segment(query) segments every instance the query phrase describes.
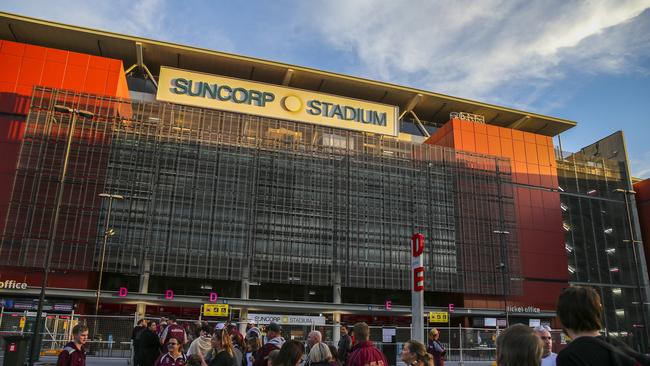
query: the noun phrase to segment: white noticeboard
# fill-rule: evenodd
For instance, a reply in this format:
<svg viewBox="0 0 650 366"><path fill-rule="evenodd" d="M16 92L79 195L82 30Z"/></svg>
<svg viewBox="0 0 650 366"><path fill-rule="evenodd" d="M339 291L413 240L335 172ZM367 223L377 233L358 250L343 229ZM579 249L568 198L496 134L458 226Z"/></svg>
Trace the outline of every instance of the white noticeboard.
<svg viewBox="0 0 650 366"><path fill-rule="evenodd" d="M537 327L541 325L541 320L539 319L529 319L529 326L532 327Z"/></svg>
<svg viewBox="0 0 650 366"><path fill-rule="evenodd" d="M319 316L288 315L270 314L261 314L249 313L248 317L248 321L257 324L267 324L271 323L284 324L307 325L325 325L326 320L325 317Z"/></svg>
<svg viewBox="0 0 650 366"><path fill-rule="evenodd" d="M387 343L391 343L393 342L393 338L396 334L396 329L394 328L383 328L382 331L382 342Z"/></svg>

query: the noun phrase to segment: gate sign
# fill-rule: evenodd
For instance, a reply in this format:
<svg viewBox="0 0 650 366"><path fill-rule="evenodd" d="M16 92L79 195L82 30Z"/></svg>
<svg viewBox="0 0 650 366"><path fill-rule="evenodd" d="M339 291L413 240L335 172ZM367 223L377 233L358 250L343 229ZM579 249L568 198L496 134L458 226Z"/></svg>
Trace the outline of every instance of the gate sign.
<svg viewBox="0 0 650 366"><path fill-rule="evenodd" d="M228 316L229 310L229 305L227 304L204 304L203 307L203 315L206 316L224 317Z"/></svg>
<svg viewBox="0 0 650 366"><path fill-rule="evenodd" d="M424 250L424 235L420 233L414 233L411 238L411 244L412 260L411 264L412 280L412 290L411 294L412 302L411 316L412 320L411 338L423 342L425 341L423 337L424 333L424 291L425 285L423 256Z"/></svg>
<svg viewBox="0 0 650 366"><path fill-rule="evenodd" d="M446 312L429 312L429 322L432 323L447 323L449 318L448 317L448 313Z"/></svg>
<svg viewBox="0 0 650 366"><path fill-rule="evenodd" d="M424 268L423 263L422 256L424 249L424 236L418 233L413 235L412 240L412 258L413 280L413 292L420 292L424 291Z"/></svg>

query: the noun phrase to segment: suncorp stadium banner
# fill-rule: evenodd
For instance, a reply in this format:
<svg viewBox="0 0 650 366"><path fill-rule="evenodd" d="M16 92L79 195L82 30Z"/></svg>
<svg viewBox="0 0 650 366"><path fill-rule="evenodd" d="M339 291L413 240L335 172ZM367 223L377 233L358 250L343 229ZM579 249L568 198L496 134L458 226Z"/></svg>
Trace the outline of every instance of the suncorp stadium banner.
<svg viewBox="0 0 650 366"><path fill-rule="evenodd" d="M398 107L326 94L250 81L195 72L167 67L161 67L157 96L158 100L188 105L229 111L315 124L339 128L394 136L398 135Z"/></svg>

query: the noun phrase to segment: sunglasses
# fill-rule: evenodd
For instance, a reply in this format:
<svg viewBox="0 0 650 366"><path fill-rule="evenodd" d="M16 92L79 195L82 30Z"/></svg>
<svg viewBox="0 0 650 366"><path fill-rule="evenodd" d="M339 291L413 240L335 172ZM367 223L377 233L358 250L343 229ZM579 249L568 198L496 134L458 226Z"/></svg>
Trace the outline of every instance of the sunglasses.
<svg viewBox="0 0 650 366"><path fill-rule="evenodd" d="M174 343L176 342L172 343L170 343L172 342L168 343L168 346L178 345L180 343Z"/></svg>

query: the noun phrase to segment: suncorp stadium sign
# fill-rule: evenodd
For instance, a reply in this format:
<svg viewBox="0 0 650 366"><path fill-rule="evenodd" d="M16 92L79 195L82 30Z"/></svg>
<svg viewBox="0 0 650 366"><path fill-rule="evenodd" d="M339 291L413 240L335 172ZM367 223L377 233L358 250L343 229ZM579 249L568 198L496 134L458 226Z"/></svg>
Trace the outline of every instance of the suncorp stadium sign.
<svg viewBox="0 0 650 366"><path fill-rule="evenodd" d="M157 97L158 100L207 108L219 109L229 111L316 124L339 128L396 136L398 132L397 116L398 108L393 106L285 87L219 76L193 72L166 67L161 67Z"/></svg>

